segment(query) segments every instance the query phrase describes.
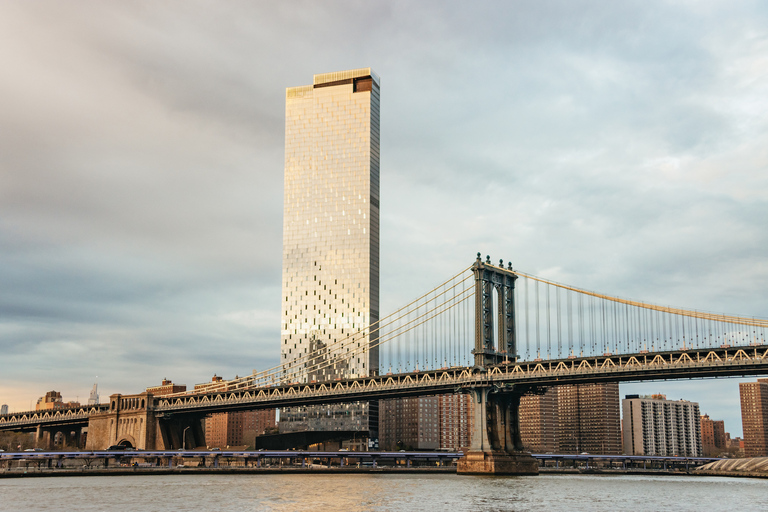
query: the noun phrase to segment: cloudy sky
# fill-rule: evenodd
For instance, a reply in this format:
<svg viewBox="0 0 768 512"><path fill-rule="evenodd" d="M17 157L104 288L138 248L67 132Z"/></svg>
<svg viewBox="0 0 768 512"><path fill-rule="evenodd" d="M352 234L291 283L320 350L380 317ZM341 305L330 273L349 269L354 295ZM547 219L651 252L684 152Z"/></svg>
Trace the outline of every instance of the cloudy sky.
<svg viewBox="0 0 768 512"><path fill-rule="evenodd" d="M0 5L0 402L22 411L48 390L60 390L66 400L84 400L96 380L102 395L139 392L165 378L192 386L217 374L230 378L278 363L285 87L312 83L312 74L370 66L381 76L381 242L382 313L390 311L469 265L477 251L512 262L516 268L575 286L651 302L749 316L768 317L768 8L763 2L590 2L586 1L474 2L388 0L359 2L5 1ZM622 392L666 392L669 397L695 400L734 435L741 435L737 380L622 384Z"/></svg>

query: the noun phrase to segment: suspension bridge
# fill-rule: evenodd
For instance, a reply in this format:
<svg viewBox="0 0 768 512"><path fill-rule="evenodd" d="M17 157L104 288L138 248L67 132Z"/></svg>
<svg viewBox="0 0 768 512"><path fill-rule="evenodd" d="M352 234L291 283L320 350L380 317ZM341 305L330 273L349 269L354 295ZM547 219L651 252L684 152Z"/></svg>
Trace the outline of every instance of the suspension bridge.
<svg viewBox="0 0 768 512"><path fill-rule="evenodd" d="M536 473L536 462L522 451L517 417L520 397L557 385L582 383L756 375L768 373L767 320L670 307L616 297L557 283L479 257L472 265L376 323L362 328L347 330L348 335L283 364L232 380L211 383L194 391L158 397L145 393L134 395L113 395L107 405L66 410L27 412L0 416L0 430L37 430L41 440L57 429L87 424L90 431L108 431L112 443L118 440L122 420L141 435L127 437L131 446L171 450L183 443L182 431L193 430L185 438L200 444L204 438L199 419L214 412L371 400L461 392L472 394L474 410L470 451L461 462L458 471L470 473ZM351 373L350 359L367 357L370 350L379 350L380 370L367 375ZM299 334L311 336L322 322L305 322ZM320 382L310 379L327 368L336 380Z"/></svg>

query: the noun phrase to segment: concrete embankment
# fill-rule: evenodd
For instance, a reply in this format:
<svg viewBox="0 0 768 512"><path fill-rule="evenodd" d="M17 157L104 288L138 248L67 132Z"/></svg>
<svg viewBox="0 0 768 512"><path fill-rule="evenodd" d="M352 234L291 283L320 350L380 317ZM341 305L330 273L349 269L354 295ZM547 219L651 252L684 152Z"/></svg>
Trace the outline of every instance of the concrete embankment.
<svg viewBox="0 0 768 512"><path fill-rule="evenodd" d="M758 478L768 478L768 457L757 457L755 458L733 459L727 459L714 462L705 465L697 469L694 474L705 476L722 476L735 477Z"/></svg>

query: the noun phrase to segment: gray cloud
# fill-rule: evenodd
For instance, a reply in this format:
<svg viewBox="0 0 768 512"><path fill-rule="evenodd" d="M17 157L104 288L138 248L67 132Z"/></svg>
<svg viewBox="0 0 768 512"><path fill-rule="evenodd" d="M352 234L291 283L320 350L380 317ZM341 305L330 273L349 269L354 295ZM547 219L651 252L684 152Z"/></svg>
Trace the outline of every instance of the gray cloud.
<svg viewBox="0 0 768 512"><path fill-rule="evenodd" d="M192 385L217 373L230 377L274 364L278 356L282 213L284 87L311 83L313 73L371 65L382 78L382 310L399 306L471 263L477 250L512 262L516 267L578 286L653 302L746 315L766 316L768 154L768 10L759 3L537 2L379 2L228 2L101 3L9 2L0 5L0 53L5 69L0 84L0 349L6 371L0 378L0 400L19 410L50 388L84 399L97 374L104 392L137 391L166 377ZM702 408L738 435L740 419L730 404L738 402L733 381L705 381Z"/></svg>

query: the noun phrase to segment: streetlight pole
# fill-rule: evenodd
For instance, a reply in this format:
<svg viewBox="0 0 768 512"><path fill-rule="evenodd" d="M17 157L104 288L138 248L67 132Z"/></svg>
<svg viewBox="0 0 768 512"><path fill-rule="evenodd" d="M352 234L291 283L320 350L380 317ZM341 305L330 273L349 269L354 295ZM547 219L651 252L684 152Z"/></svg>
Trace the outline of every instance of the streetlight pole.
<svg viewBox="0 0 768 512"><path fill-rule="evenodd" d="M186 432L192 427L186 427L185 429L184 427L183 434L182 449L186 450L186 441L185 443L186 436Z"/></svg>

